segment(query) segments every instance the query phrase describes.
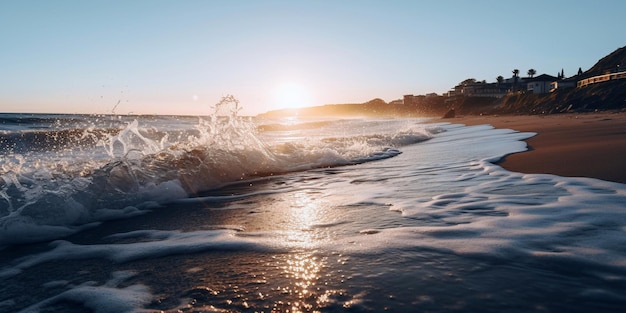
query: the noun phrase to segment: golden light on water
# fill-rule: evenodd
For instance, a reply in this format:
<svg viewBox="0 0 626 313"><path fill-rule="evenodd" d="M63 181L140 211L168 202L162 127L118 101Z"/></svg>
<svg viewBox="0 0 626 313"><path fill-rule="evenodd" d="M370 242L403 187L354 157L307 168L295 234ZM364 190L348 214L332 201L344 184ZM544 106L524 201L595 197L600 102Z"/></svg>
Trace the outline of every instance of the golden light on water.
<svg viewBox="0 0 626 313"><path fill-rule="evenodd" d="M290 285L282 288L280 292L293 297L290 307L291 312L316 312L312 309L323 306L324 298L319 295L319 289L316 285L320 278L320 271L323 263L315 257L308 253L291 254L282 268L286 278L290 281Z"/></svg>
<svg viewBox="0 0 626 313"><path fill-rule="evenodd" d="M323 216L321 216L324 210L320 200L312 198L309 193L305 191L293 193L290 205L290 209L286 212L289 225L285 233L287 238L287 243L294 248L303 248L310 249L321 243L323 239L314 226L319 223Z"/></svg>
<svg viewBox="0 0 626 313"><path fill-rule="evenodd" d="M320 312L326 308L338 305L348 300L345 290L337 287L345 278L337 266L342 267L346 259L339 254L326 255L323 251L323 247L333 240L333 226L338 218L336 209L314 189L304 188L303 189L275 195L271 200L262 204L256 219L249 219L253 223L243 226L255 232L271 230L273 234L271 239L281 252L270 256L261 265L257 259L250 259L241 270L234 269L235 265L228 263L233 273L245 272L254 273L244 278L245 282L234 281L247 287L243 288L227 286L222 292L226 295L231 289L234 295L228 297L230 307L237 305L245 309L263 307L269 312ZM230 220L226 220L223 224L234 224L240 220L240 216Z"/></svg>
<svg viewBox="0 0 626 313"><path fill-rule="evenodd" d="M295 250L285 258L281 268L285 278L291 282L280 291L293 297L290 307L290 312L320 312L316 309L324 306L328 299L327 291L322 291L318 285L321 281L321 271L326 265L326 259L315 256L315 247L324 241L324 237L315 226L323 220L324 208L322 201L312 196L310 191L300 191L292 194L290 201L290 209L287 211L290 229L285 232L287 244Z"/></svg>

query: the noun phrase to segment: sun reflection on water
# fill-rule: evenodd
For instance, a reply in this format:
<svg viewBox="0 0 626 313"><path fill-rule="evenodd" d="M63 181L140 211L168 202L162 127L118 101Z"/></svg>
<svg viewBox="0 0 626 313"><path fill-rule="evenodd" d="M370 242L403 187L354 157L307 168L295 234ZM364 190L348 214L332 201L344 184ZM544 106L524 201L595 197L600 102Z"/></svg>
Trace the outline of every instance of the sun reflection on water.
<svg viewBox="0 0 626 313"><path fill-rule="evenodd" d="M285 276L290 282L290 286L281 287L281 293L289 296L292 300L289 307L291 312L315 312L316 309L323 306L322 299L319 294L320 290L316 285L320 278L320 269L324 261L318 259L307 253L290 255L282 269Z"/></svg>
<svg viewBox="0 0 626 313"><path fill-rule="evenodd" d="M323 239L313 226L320 222L322 218L323 208L319 201L313 198L306 192L298 192L293 195L290 208L286 213L287 225L285 231L286 243L293 248L310 249L321 243Z"/></svg>
<svg viewBox="0 0 626 313"><path fill-rule="evenodd" d="M212 289L219 290L218 294L207 298L219 298L225 309L262 312L320 312L344 307L352 298L342 287L345 277L342 269L347 259L339 253L329 252L325 248L334 238L336 229L332 227L341 217L334 206L325 199L314 188L305 188L275 195L268 202L256 203L259 209L240 228L249 230L251 235L263 238L263 234L267 234L278 252L269 254L243 253L243 257L238 259L239 254L235 253L232 260L225 256L223 264L230 270L213 272L215 278L204 278L208 282L217 282L216 287L209 283ZM223 215L228 218L222 223L227 225L234 224L242 221L241 215L231 214ZM238 236L247 236L246 231L242 231ZM246 215L250 211L241 211Z"/></svg>
<svg viewBox="0 0 626 313"><path fill-rule="evenodd" d="M315 247L323 241L324 237L314 226L323 220L324 207L323 202L312 196L310 192L302 191L293 194L290 203L290 207L286 215L289 225L285 231L286 242L293 250L283 262L281 269L285 278L289 281L289 286L281 287L281 293L289 295L293 300L288 307L290 312L319 312L319 308L323 308L328 300L327 290L322 290L317 284L322 282L321 271L326 265L327 259L315 256Z"/></svg>

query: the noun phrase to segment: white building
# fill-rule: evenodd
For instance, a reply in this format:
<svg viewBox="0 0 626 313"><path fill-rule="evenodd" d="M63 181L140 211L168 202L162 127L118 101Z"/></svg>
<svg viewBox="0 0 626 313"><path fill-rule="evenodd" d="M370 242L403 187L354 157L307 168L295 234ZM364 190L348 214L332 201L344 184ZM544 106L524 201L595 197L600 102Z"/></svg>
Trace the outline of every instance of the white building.
<svg viewBox="0 0 626 313"><path fill-rule="evenodd" d="M524 84L525 82L527 87L526 89L528 93L539 94L549 93L552 87L552 83L558 80L557 78L547 74L543 74L536 77L530 78L524 78Z"/></svg>

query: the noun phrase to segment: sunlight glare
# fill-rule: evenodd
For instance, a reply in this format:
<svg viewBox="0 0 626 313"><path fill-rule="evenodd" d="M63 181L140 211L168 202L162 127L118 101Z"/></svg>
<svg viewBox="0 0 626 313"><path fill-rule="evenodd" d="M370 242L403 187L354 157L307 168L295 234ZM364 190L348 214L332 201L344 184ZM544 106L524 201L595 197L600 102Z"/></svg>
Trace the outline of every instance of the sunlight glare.
<svg viewBox="0 0 626 313"><path fill-rule="evenodd" d="M292 82L288 82L290 83L285 83L278 86L275 91L275 104L278 108L283 109L292 109L312 106L312 101L311 96L308 90L300 84Z"/></svg>

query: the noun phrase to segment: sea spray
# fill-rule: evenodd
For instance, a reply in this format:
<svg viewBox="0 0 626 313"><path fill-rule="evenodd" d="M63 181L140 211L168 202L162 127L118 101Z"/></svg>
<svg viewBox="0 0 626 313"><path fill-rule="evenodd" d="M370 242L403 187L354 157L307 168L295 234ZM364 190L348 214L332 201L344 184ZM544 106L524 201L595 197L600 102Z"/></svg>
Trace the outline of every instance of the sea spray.
<svg viewBox="0 0 626 313"><path fill-rule="evenodd" d="M280 162L267 146L258 138L256 125L249 118L238 116L239 102L234 96L224 96L214 107L213 113L206 119L200 119L196 127L197 135L188 137L187 141L172 147L169 151L173 157L172 161L178 164L179 176L187 190L193 194L213 188L229 182L282 171Z"/></svg>
<svg viewBox="0 0 626 313"><path fill-rule="evenodd" d="M19 154L9 151L5 152L0 175L0 245L27 241L48 239L44 231L34 236L32 229L29 236L22 236L20 229L55 227L61 229L62 234L70 233L78 226L93 222L136 214L142 204L168 201L217 187L226 182L246 178L248 174L271 171L273 156L253 132L256 128L251 121L238 116L238 100L231 96L226 96L214 108L214 112L206 119L200 118L194 133L181 140L170 140L169 135L150 131L141 127L137 119L130 121L123 127L113 132L104 132L95 125L88 126L79 137L73 131L69 137L61 139L69 146L85 138L99 138L94 149L76 151L66 149L58 150L54 140L45 140L51 143L42 154L29 151ZM37 131L43 136L58 137L59 130ZM60 232L51 232L51 238L58 236Z"/></svg>
<svg viewBox="0 0 626 313"><path fill-rule="evenodd" d="M147 208L182 198L204 196L205 192L236 182L297 171L354 164L384 159L398 155L402 146L430 139L431 132L423 127L412 125L406 128L390 129L388 122L374 123L358 120L348 120L310 124L304 128L319 127L322 135L307 136L306 140L288 141L275 141L250 117L239 116L239 102L234 96L225 96L212 109L212 113L205 117L99 116L44 116L40 118L30 117L32 125L22 126L22 119L9 117L9 124L3 123L0 141L12 139L15 144L22 135L36 133L22 138L45 138L36 142L20 142L21 149L2 149L0 163L0 246L18 243L52 239L72 233L91 223L141 214ZM344 126L351 129L351 135L342 135ZM364 130L355 135L353 128ZM30 144L38 148L30 150L26 149Z"/></svg>

